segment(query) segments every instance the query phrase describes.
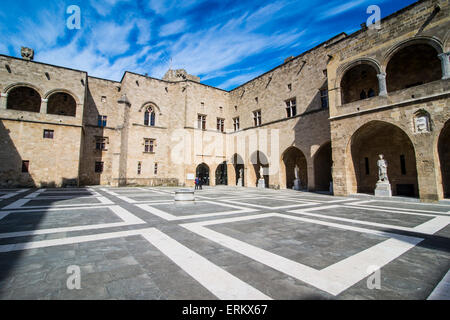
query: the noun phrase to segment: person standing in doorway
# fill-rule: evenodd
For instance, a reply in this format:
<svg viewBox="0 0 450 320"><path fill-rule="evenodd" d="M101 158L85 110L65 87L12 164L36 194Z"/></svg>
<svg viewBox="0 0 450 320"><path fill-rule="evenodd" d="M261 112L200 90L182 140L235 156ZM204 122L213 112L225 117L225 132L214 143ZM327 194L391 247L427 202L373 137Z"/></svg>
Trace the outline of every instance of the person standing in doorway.
<svg viewBox="0 0 450 320"><path fill-rule="evenodd" d="M198 186L200 190L202 190L203 180L204 179L200 178L198 180Z"/></svg>
<svg viewBox="0 0 450 320"><path fill-rule="evenodd" d="M197 176L195 179L195 190L198 190L199 184L199 179Z"/></svg>

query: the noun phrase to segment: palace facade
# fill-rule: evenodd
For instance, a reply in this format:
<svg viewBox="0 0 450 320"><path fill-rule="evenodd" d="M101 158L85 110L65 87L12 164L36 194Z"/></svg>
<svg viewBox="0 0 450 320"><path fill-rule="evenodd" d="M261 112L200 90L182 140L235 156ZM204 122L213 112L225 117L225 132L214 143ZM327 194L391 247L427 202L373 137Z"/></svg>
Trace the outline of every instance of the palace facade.
<svg viewBox="0 0 450 320"><path fill-rule="evenodd" d="M22 59L0 55L0 187L34 186L38 187L96 185L192 186L197 175L210 185L236 185L241 171L244 187L256 187L262 165L266 186L273 188L293 188L294 168L298 165L302 189L313 191L332 191L337 195L360 193L373 193L378 177L377 158L382 153L388 163L388 174L394 195L417 197L424 201L436 201L450 196L450 39L450 6L448 0L422 0L383 19L379 30L362 25L360 30L350 35L342 33L298 56L288 58L278 67L230 91L226 91L202 84L199 79L183 70L169 70L162 80L126 71L120 82L91 77L86 72L35 62L31 50L23 48Z"/></svg>

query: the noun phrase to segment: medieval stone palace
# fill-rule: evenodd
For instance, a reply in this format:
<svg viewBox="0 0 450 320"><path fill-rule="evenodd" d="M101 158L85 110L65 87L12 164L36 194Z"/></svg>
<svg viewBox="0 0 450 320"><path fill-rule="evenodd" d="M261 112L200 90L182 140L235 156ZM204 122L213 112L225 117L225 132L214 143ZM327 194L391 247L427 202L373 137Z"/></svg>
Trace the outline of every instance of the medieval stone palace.
<svg viewBox="0 0 450 320"><path fill-rule="evenodd" d="M162 185L193 186L196 176L209 185L228 184L254 188L262 178L268 188L293 188L296 179L301 189L312 191L332 191L337 195L364 193L373 194L378 180L378 155L384 155L392 194L419 198L424 201L436 201L450 195L450 36L450 0L423 0L384 18L379 29L370 28L363 24L360 30L350 35L342 33L296 57L287 58L280 66L230 91L226 91L200 83L199 78L188 74L183 70L169 70L162 80L126 71L120 83L89 76L86 72L35 62L32 49L22 48L22 59L0 55L0 187L36 186L40 187L90 185Z"/></svg>

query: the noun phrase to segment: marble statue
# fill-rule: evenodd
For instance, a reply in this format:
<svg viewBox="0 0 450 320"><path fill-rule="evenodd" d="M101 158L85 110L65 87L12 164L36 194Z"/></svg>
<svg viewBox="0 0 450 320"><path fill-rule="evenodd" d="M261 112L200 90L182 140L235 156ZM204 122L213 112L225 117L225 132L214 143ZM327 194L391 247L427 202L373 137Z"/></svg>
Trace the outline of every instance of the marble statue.
<svg viewBox="0 0 450 320"><path fill-rule="evenodd" d="M264 171L262 166L260 166L259 175L260 173L260 179L264 179Z"/></svg>
<svg viewBox="0 0 450 320"><path fill-rule="evenodd" d="M388 182L387 170L388 164L387 166L387 161L385 160L383 154L379 155L379 159L377 163L379 170L379 178L378 182Z"/></svg>
<svg viewBox="0 0 450 320"><path fill-rule="evenodd" d="M295 179L298 180L299 178L299 169L298 165L296 165L294 171L295 175Z"/></svg>
<svg viewBox="0 0 450 320"><path fill-rule="evenodd" d="M239 171L239 179L242 179L243 177L243 171L242 167Z"/></svg>

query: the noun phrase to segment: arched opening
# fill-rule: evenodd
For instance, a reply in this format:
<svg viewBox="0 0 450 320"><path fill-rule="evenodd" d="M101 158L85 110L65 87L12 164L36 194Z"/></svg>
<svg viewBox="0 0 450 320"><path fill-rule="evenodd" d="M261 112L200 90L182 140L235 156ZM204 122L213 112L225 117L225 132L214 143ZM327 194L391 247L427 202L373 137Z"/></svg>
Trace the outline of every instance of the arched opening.
<svg viewBox="0 0 450 320"><path fill-rule="evenodd" d="M370 98L379 95L379 84L377 75L378 73L376 69L372 65L366 64L360 64L353 67L346 72L341 81L342 104L345 104L364 99Z"/></svg>
<svg viewBox="0 0 450 320"><path fill-rule="evenodd" d="M154 109L150 106L146 108L144 115L144 125L149 126L155 126L156 119L156 115Z"/></svg>
<svg viewBox="0 0 450 320"><path fill-rule="evenodd" d="M378 167L377 162L381 153L388 164L387 172L393 195L418 197L418 184L415 153L413 145L411 141L405 132L396 126L382 121L373 121L364 125L353 134L351 141L351 153L353 165L353 171L358 193L364 193L373 194L378 180Z"/></svg>
<svg viewBox="0 0 450 320"><path fill-rule="evenodd" d="M232 163L234 168L236 185L239 186L245 186L245 169L244 162L241 156L237 154L234 154L232 158Z"/></svg>
<svg viewBox="0 0 450 320"><path fill-rule="evenodd" d="M442 78L441 63L435 48L427 44L413 44L398 50L390 60L387 66L386 71L387 76L386 80L387 84L387 91L391 92L408 88L438 80Z"/></svg>
<svg viewBox="0 0 450 320"><path fill-rule="evenodd" d="M307 163L306 158L302 151L295 147L289 147L284 153L282 159L284 165L285 181L287 189L291 189L294 187L295 175L295 168L297 165L299 169L300 189L307 189L308 185L307 168Z"/></svg>
<svg viewBox="0 0 450 320"><path fill-rule="evenodd" d="M203 163L199 165L196 170L196 177L197 177L201 180L203 185L205 185L209 186L210 184L210 170L208 166L204 163Z"/></svg>
<svg viewBox="0 0 450 320"><path fill-rule="evenodd" d="M66 93L62 92L58 92L53 94L48 98L47 109L48 114L60 115L71 116L76 116L76 107L77 107L75 99L70 95Z"/></svg>
<svg viewBox="0 0 450 320"><path fill-rule="evenodd" d="M450 198L450 119L445 125L440 134L438 144L438 149L440 162L442 181L444 193L444 198Z"/></svg>
<svg viewBox="0 0 450 320"><path fill-rule="evenodd" d="M330 191L330 184L332 181L332 170L331 172L332 164L332 153L331 142L328 142L319 149L316 153L314 160L315 187L315 191Z"/></svg>
<svg viewBox="0 0 450 320"><path fill-rule="evenodd" d="M251 156L250 159L253 166L254 172L254 177L253 181L255 186L258 186L258 180L260 179L264 179L266 188L270 187L269 186L269 162L267 157L263 152L259 151L255 151ZM261 169L262 167L263 174L261 177Z"/></svg>
<svg viewBox="0 0 450 320"><path fill-rule="evenodd" d="M216 185L228 185L227 167L227 163L226 162L222 162L224 163L219 164L216 170L215 175L216 181Z"/></svg>
<svg viewBox="0 0 450 320"><path fill-rule="evenodd" d="M8 92L7 105L7 109L39 113L41 105L41 97L39 93L35 90L33 88L21 86L22 87L17 87Z"/></svg>

